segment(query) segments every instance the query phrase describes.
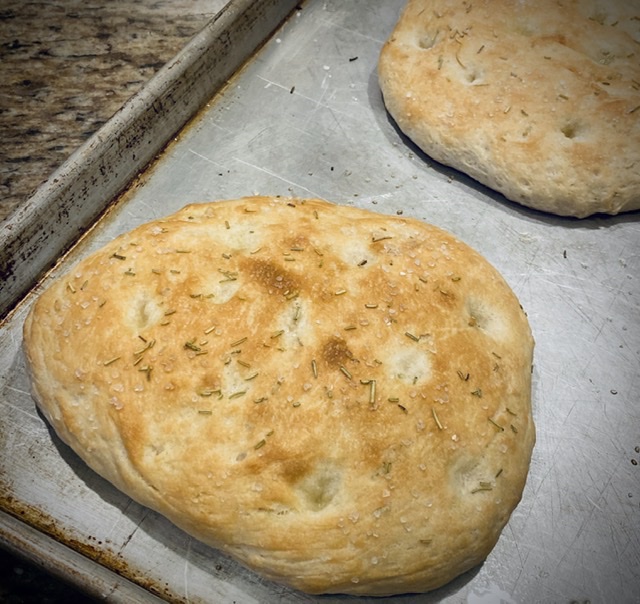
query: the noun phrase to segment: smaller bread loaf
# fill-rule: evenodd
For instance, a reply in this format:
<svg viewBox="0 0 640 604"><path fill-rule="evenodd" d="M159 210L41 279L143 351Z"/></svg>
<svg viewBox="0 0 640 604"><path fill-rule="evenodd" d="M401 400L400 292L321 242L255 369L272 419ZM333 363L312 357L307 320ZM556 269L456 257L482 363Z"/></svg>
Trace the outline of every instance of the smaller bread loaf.
<svg viewBox="0 0 640 604"><path fill-rule="evenodd" d="M386 107L402 131L432 158L464 172L522 205L559 215L584 217L597 213L615 214L640 208L640 2L636 0L481 0L453 2L446 0L409 0L379 59L379 80Z"/></svg>
<svg viewBox="0 0 640 604"><path fill-rule="evenodd" d="M160 512L191 535L223 551L265 576L305 591L381 595L434 589L485 560L523 492L534 440L530 398L533 341L525 314L504 279L478 253L443 231L413 219L391 217L316 200L258 197L194 205L120 236L53 283L34 304L24 326L24 344L37 403L58 434L97 472L137 501Z"/></svg>

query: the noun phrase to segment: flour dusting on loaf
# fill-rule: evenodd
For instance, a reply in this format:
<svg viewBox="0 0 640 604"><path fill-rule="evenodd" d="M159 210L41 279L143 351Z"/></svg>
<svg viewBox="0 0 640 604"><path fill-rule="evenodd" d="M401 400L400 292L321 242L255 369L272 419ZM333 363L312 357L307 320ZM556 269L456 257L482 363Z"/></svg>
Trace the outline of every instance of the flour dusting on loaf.
<svg viewBox="0 0 640 604"><path fill-rule="evenodd" d="M426 591L440 586L485 560L522 495L535 437L530 398L533 341L525 313L503 278L484 258L453 236L415 219L388 216L317 200L254 197L193 205L120 236L57 279L35 302L24 325L24 344L37 404L61 438L92 468L137 501L160 512L191 535L227 553L265 577L311 593L389 594Z"/></svg>
<svg viewBox="0 0 640 604"><path fill-rule="evenodd" d="M484 0L456 2L445 0L409 0L394 30L382 50L379 62L379 81L386 106L401 130L431 157L464 172L522 205L561 215L583 217L598 213L614 214L640 208L640 0Z"/></svg>

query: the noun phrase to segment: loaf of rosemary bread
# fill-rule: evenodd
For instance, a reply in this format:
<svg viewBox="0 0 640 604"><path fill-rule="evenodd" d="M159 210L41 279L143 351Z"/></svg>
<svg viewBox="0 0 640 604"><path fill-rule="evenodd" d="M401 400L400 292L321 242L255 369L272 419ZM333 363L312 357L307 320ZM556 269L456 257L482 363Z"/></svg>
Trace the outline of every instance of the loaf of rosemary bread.
<svg viewBox="0 0 640 604"><path fill-rule="evenodd" d="M522 495L535 438L531 407L532 336L524 311L502 276L478 253L446 232L415 219L380 214L318 200L254 197L190 205L170 216L143 225L115 239L54 281L34 303L24 325L24 344L36 402L59 436L93 469L138 502L156 510L196 538L223 551L265 577L311 593L389 594L432 590L485 560Z"/></svg>
<svg viewBox="0 0 640 604"><path fill-rule="evenodd" d="M560 215L584 217L597 213L615 214L640 208L640 1L618 0L497 0L451 2L447 0L409 0L387 43L382 48L378 66L379 80L386 107L402 131L433 159L460 170L522 205Z"/></svg>

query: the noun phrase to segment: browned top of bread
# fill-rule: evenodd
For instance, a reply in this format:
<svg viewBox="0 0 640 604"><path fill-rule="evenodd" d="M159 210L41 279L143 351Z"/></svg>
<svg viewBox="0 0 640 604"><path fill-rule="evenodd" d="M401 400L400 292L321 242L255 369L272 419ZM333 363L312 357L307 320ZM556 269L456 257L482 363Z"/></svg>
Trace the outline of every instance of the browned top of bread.
<svg viewBox="0 0 640 604"><path fill-rule="evenodd" d="M382 49L379 64L379 79L386 106L402 131L434 159L459 169L521 204L557 214L583 217L599 212L614 214L640 208L640 2L623 0L514 0L451 2L444 0L409 0L392 34Z"/></svg>
<svg viewBox="0 0 640 604"><path fill-rule="evenodd" d="M57 432L91 467L133 498L163 514L192 535L224 551L268 577L306 591L381 594L427 590L443 584L485 559L522 494L534 440L529 388L533 343L526 316L508 285L484 258L451 235L417 220L387 216L316 200L257 197L194 205L120 236L57 280L35 303L25 323L24 342L37 402Z"/></svg>

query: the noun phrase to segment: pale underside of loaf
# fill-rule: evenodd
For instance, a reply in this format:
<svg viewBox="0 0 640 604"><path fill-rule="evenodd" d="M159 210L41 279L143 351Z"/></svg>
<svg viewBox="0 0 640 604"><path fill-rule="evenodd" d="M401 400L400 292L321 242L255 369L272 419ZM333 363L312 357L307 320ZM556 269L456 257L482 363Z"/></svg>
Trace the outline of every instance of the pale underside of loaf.
<svg viewBox="0 0 640 604"><path fill-rule="evenodd" d="M620 0L521 1L517 0L454 2L443 0L409 0L390 38L383 47L379 63L379 80L386 107L402 131L433 159L458 169L522 205L564 216L586 217L595 213L615 214L640 208L640 2Z"/></svg>
<svg viewBox="0 0 640 604"><path fill-rule="evenodd" d="M533 341L524 312L503 278L478 254L449 234L416 220L385 216L319 201L259 197L194 205L123 235L55 281L36 302L25 324L25 347L37 403L62 439L99 473L137 501L156 510L199 539L227 553L267 577L305 591L384 595L434 589L485 560L522 494L534 441L530 396Z"/></svg>

